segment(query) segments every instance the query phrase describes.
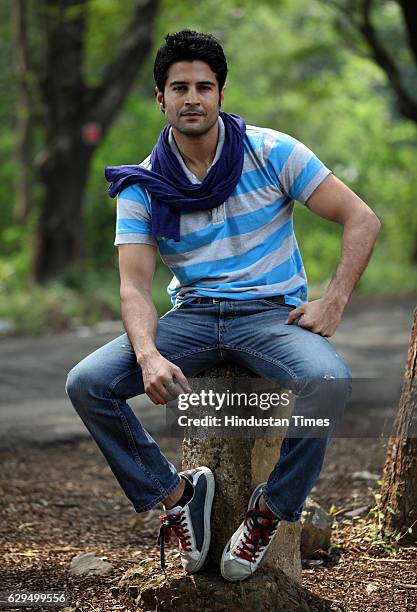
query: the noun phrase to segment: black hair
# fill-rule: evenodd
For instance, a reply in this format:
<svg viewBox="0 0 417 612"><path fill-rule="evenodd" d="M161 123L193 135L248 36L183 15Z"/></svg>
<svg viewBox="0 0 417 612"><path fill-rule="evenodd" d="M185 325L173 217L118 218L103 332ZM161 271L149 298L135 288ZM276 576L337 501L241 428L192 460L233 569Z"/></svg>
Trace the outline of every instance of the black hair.
<svg viewBox="0 0 417 612"><path fill-rule="evenodd" d="M191 61L198 60L207 63L215 74L218 83L219 91L221 91L225 83L228 69L225 55L222 47L218 41L212 34L200 33L186 29L176 33L166 35L164 44L158 49L155 60L154 67L154 79L159 91L163 92L165 87L166 82L169 69L172 64L182 61Z"/></svg>

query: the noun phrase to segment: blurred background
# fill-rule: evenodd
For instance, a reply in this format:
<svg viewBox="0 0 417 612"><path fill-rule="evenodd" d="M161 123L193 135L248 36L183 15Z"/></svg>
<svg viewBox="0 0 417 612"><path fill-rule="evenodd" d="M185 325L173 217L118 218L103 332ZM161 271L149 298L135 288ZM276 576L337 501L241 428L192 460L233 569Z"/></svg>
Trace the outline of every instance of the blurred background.
<svg viewBox="0 0 417 612"><path fill-rule="evenodd" d="M207 0L198 3L185 0L3 0L0 5L0 77L1 81L0 198L0 330L4 333L32 334L69 329L119 317L117 254L114 246L115 202L108 197L103 171L106 165L140 163L150 152L164 123L154 104L152 67L155 52L167 32L188 28L213 32L223 45L230 65L224 110L241 114L246 122L287 132L302 141L375 210L383 224L373 258L355 292L375 296L409 296L417 293L417 219L415 195L417 191L417 32L410 2L355 0ZM317 218L301 205L295 206L295 226L313 297L324 289L334 272L339 255L341 228ZM171 275L160 261L157 269L154 298L160 314L170 306L166 290Z"/></svg>
<svg viewBox="0 0 417 612"><path fill-rule="evenodd" d="M283 131L297 137L373 208L383 223L373 257L348 306L332 343L345 359L355 380L348 415L361 429L361 438L336 437L312 496L340 525L332 531L332 554L314 560L303 573L304 584L318 594L354 605L348 609L415 610L415 555L410 548L394 567L369 562L369 551L382 543L382 562L390 551L376 528L364 541L364 517L374 508L387 449L382 431L389 433L400 395L417 293L417 20L414 0L8 0L0 0L0 426L0 533L4 561L0 574L3 589L22 585L36 591L68 584L71 600L99 610L117 609L108 587L132 564L144 557L155 558L155 513L149 512L141 523L65 393L66 374L78 361L121 333L117 252L114 243L116 205L108 196L104 170L107 165L140 163L151 151L165 120L154 103L153 59L166 33L188 28L214 33L223 45L230 65L224 109L242 115L247 123ZM320 296L335 271L340 251L341 227L318 218L301 205L295 205L295 229L309 279L310 299ZM166 411L143 395L128 402L177 469L181 464L181 441L160 435ZM67 577L72 556L88 551L112 560L116 577ZM171 306L166 291L171 273L158 262L153 297L160 315Z"/></svg>

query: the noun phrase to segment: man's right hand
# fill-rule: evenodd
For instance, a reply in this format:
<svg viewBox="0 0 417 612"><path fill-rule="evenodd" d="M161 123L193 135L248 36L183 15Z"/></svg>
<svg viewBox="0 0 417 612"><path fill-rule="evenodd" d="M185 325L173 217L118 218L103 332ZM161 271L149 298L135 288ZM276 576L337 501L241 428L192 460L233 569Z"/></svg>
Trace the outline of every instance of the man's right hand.
<svg viewBox="0 0 417 612"><path fill-rule="evenodd" d="M181 369L166 359L160 353L156 353L151 356L145 357L140 360L139 364L141 368L145 392L154 404L164 404L176 398L182 392L187 394L192 392L188 382Z"/></svg>

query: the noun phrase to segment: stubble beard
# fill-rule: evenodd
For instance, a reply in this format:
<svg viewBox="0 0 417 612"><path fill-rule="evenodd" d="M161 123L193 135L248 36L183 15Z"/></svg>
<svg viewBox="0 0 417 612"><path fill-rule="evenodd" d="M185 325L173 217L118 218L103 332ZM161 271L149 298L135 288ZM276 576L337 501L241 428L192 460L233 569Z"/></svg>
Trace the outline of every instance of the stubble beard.
<svg viewBox="0 0 417 612"><path fill-rule="evenodd" d="M202 125L184 125L181 120L182 119L181 115L177 120L176 123L171 125L182 134L186 136L193 137L199 137L205 134L211 130L218 120L218 115L211 120L208 120L207 116L204 117L205 120Z"/></svg>

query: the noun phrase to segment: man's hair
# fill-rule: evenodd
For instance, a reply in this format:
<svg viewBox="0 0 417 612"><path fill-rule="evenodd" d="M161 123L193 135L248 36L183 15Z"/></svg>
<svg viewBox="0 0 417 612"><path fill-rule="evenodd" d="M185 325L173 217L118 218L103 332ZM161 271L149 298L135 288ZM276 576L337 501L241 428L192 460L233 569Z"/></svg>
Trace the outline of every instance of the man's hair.
<svg viewBox="0 0 417 612"><path fill-rule="evenodd" d="M162 93L164 90L169 69L172 64L182 61L191 61L198 60L207 63L216 76L220 92L225 84L228 69L225 55L221 45L213 35L189 30L183 30L173 34L168 34L165 38L166 43L159 48L156 55L154 67L154 77L156 85Z"/></svg>

